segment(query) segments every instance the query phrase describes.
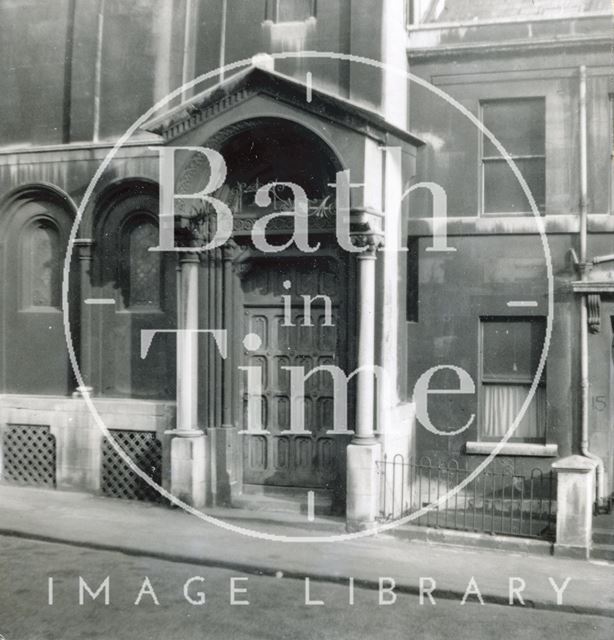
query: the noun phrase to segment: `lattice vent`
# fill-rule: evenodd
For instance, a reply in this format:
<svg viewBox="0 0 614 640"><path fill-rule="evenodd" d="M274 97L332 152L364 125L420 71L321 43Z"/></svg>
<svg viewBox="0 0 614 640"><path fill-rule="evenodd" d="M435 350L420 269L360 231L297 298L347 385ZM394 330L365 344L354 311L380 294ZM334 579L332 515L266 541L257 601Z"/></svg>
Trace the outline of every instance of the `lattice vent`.
<svg viewBox="0 0 614 640"><path fill-rule="evenodd" d="M103 443L102 456L102 493L106 495L119 498L152 501L160 501L161 497L157 491L152 488L133 471L114 449L110 442L105 439ZM161 483L161 475L162 459L161 444L155 433L138 431L119 430L111 432L115 441L141 470L157 483Z"/></svg>
<svg viewBox="0 0 614 640"><path fill-rule="evenodd" d="M50 426L8 424L4 430L2 446L3 454L2 476L5 481L16 484L55 487L56 483L56 443L55 438L50 432Z"/></svg>

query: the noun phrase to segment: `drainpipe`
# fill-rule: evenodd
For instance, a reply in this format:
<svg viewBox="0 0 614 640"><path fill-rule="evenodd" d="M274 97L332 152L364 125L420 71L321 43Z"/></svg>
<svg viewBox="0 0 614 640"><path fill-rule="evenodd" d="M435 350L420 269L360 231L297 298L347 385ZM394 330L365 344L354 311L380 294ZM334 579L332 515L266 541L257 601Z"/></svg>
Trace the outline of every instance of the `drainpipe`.
<svg viewBox="0 0 614 640"><path fill-rule="evenodd" d="M580 335L581 379L580 383L581 391L581 454L596 463L596 497L597 509L606 502L604 476L604 464L602 459L589 451L589 439L588 435L589 425L589 369L588 346L588 323L587 294L581 293L580 319L581 331ZM580 184L581 188L580 211L580 246L579 267L581 280L587 280L587 274L589 267L587 260L588 189L587 119L587 93L586 66L582 65L580 69Z"/></svg>
<svg viewBox="0 0 614 640"><path fill-rule="evenodd" d="M224 77L224 67L226 63L226 42L227 20L228 9L227 0L222 0L222 19L221 28L220 45L219 58L220 76L219 81L223 83Z"/></svg>
<svg viewBox="0 0 614 640"><path fill-rule="evenodd" d="M100 120L101 106L100 102L102 79L102 59L103 47L104 25L105 0L100 0L98 8L97 25L96 55L95 60L94 98L93 115L93 141L98 143L100 136Z"/></svg>
<svg viewBox="0 0 614 640"><path fill-rule="evenodd" d="M197 18L197 10L194 0L187 0L185 10L183 59L182 64L182 85L185 85L195 77L195 62L196 34L198 21ZM182 91L182 101L186 100L193 94L193 86L191 89Z"/></svg>

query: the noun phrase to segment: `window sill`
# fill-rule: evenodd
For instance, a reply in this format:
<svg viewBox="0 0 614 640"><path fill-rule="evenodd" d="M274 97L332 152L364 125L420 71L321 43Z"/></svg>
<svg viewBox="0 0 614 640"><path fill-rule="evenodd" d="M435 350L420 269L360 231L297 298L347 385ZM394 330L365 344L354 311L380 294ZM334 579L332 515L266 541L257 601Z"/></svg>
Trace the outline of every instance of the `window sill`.
<svg viewBox="0 0 614 640"><path fill-rule="evenodd" d="M277 28L281 28L289 26L295 26L314 25L318 22L315 16L310 16L304 19L288 20L280 20L266 19L261 23L263 27L267 27L273 29Z"/></svg>
<svg viewBox="0 0 614 640"><path fill-rule="evenodd" d="M32 314L39 314L43 313L61 315L62 313L61 308L50 306L43 305L39 306L31 305L32 306L25 307L18 310L19 313Z"/></svg>
<svg viewBox="0 0 614 640"><path fill-rule="evenodd" d="M505 443L501 448L497 455L516 456L549 457L558 457L558 444L552 444L516 443ZM500 443L495 442L466 442L466 454L481 455L490 455Z"/></svg>

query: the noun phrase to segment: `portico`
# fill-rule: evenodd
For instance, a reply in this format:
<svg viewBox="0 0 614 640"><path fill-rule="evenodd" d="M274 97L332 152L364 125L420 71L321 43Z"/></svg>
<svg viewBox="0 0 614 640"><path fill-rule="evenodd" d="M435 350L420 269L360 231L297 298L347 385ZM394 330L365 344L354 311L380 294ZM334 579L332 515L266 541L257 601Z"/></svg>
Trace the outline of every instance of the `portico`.
<svg viewBox="0 0 614 640"><path fill-rule="evenodd" d="M373 525L377 512L378 484L375 475L390 418L401 410L412 416L411 405L404 404L397 385L400 349L396 339L401 318L404 253L391 252L384 260L384 236L391 247L403 247L402 202L391 202L390 193L402 193L401 172L392 161L412 163L419 140L370 111L314 89L309 102L304 99L304 85L274 72L252 67L151 122L147 129L163 135L168 146L175 147L176 240L194 251L178 253L179 317L190 334L177 340L177 428L170 432L170 490L193 505L229 504L246 489L317 490L329 495L333 511L346 511L350 530ZM343 409L336 384L326 369L309 377L310 370L337 366L347 378L347 407ZM197 331L225 329L228 350L223 357L213 340ZM396 434L389 445L409 453L411 420L406 419L406 434ZM223 181L210 161L200 149L211 149L225 159ZM299 366L306 380L302 396L291 386L290 373ZM226 223L219 214L220 202L232 215L232 227L218 246ZM299 428L293 419L299 405L304 414ZM374 369L385 367L388 386ZM387 226L388 206L392 224Z"/></svg>

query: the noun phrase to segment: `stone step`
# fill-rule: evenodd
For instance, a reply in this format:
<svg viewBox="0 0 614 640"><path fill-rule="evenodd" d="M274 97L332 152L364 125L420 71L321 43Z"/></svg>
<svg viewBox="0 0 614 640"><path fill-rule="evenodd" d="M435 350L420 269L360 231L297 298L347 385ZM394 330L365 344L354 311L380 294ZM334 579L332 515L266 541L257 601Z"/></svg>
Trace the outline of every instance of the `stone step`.
<svg viewBox="0 0 614 640"><path fill-rule="evenodd" d="M593 543L599 544L614 545L614 530L598 528L593 528Z"/></svg>
<svg viewBox="0 0 614 640"><path fill-rule="evenodd" d="M614 512L610 512L605 514L601 513L593 518L593 543L597 544L614 545Z"/></svg>
<svg viewBox="0 0 614 640"><path fill-rule="evenodd" d="M331 515L333 501L331 493L325 490L304 488L286 487L272 487L264 485L258 485L244 484L242 494L237 496L233 497L233 507L253 511L282 512L300 514L307 514L307 506L308 502L307 491L314 491L314 515Z"/></svg>
<svg viewBox="0 0 614 640"><path fill-rule="evenodd" d="M593 544L590 555L590 558L594 560L605 560L609 561L614 562L614 544Z"/></svg>

